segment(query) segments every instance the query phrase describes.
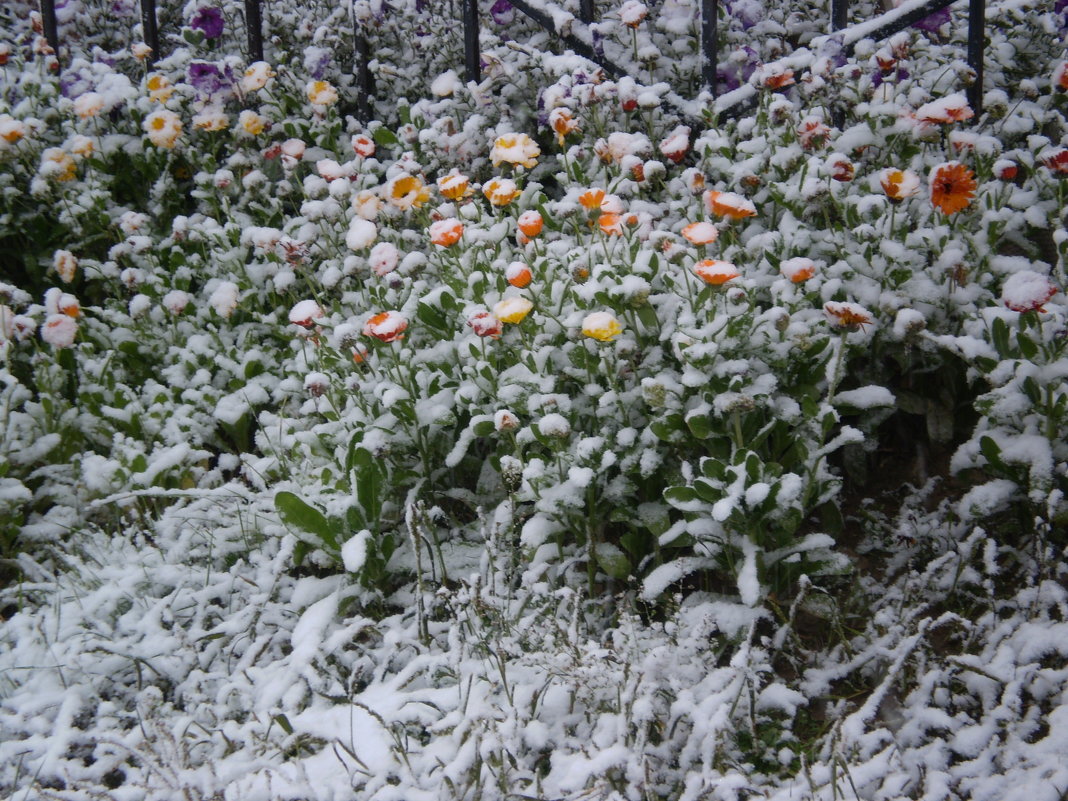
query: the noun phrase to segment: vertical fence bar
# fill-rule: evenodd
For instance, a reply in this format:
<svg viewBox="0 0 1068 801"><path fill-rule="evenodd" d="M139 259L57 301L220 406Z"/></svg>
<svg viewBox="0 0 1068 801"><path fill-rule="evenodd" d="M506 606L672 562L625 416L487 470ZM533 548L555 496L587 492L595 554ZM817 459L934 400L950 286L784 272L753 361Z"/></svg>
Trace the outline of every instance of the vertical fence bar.
<svg viewBox="0 0 1068 801"><path fill-rule="evenodd" d="M588 24L594 22L594 5L593 0L580 0L579 13L580 20L584 23Z"/></svg>
<svg viewBox="0 0 1068 801"><path fill-rule="evenodd" d="M702 80L714 97L716 93L718 58L718 0L702 0L701 11Z"/></svg>
<svg viewBox="0 0 1068 801"><path fill-rule="evenodd" d="M159 37L155 0L140 0L142 29L144 42L151 50L148 60L152 64L160 58Z"/></svg>
<svg viewBox="0 0 1068 801"><path fill-rule="evenodd" d="M42 21L44 36L58 59L59 51L58 28L55 5L54 0L40 0L40 10Z"/></svg>
<svg viewBox="0 0 1068 801"><path fill-rule="evenodd" d="M249 61L262 61L264 57L262 27L262 16L260 0L245 0L245 16L249 56Z"/></svg>
<svg viewBox="0 0 1068 801"><path fill-rule="evenodd" d="M464 32L465 40L464 44L466 77L467 82L479 82L481 78L479 36L478 0L464 0L463 12Z"/></svg>
<svg viewBox="0 0 1068 801"><path fill-rule="evenodd" d="M355 21L354 39L355 45L357 96L357 110L363 122L369 121L371 114L371 101L373 94L373 84L369 65L370 59L370 46L363 27L359 21Z"/></svg>
<svg viewBox="0 0 1068 801"><path fill-rule="evenodd" d="M831 7L832 29L836 31L847 27L849 4L848 0L832 0Z"/></svg>
<svg viewBox="0 0 1068 801"><path fill-rule="evenodd" d="M968 65L975 71L975 81L968 89L969 102L977 116L982 113L982 106L984 75L985 15L985 0L969 0L969 20L967 54Z"/></svg>

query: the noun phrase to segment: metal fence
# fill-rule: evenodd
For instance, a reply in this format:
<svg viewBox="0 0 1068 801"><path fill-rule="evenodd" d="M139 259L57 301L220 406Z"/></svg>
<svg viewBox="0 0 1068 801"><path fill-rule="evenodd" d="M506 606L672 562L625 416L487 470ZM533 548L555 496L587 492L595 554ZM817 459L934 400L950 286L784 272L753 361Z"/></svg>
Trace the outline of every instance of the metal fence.
<svg viewBox="0 0 1068 801"><path fill-rule="evenodd" d="M831 29L841 35L848 52L860 38L884 39L959 1L955 0L908 0L899 8L885 13L875 20L849 26L849 0L831 0ZM602 67L612 78L627 75L627 70L609 59L595 47L590 25L596 21L594 0L579 0L579 26L572 26L569 31L558 31L542 3L533 6L528 0L510 0L512 6L558 38L568 48ZM983 56L985 41L985 0L968 0L967 60L976 77L968 89L969 102L978 114L981 110L983 91ZM716 83L719 0L700 0L701 81L712 95L716 94ZM369 116L374 87L370 67L372 48L364 27L356 22L354 32L358 112L365 117ZM461 11L464 35L465 78L469 81L479 81L481 76L479 44L480 0L462 0ZM244 0L248 54L251 61L264 60L261 0ZM152 50L151 60L157 59L161 53L155 0L139 0L144 40ZM39 0L45 36L58 57L60 43L56 18L55 0Z"/></svg>

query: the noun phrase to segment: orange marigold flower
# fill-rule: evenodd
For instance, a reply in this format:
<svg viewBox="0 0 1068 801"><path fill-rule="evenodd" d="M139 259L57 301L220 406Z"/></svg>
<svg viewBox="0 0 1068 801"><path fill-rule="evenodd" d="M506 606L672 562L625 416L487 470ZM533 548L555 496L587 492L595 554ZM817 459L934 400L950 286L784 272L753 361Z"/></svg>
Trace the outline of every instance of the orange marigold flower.
<svg viewBox="0 0 1068 801"><path fill-rule="evenodd" d="M605 190L598 188L586 190L579 198L579 203L586 209L591 211L599 209L606 195Z"/></svg>
<svg viewBox="0 0 1068 801"><path fill-rule="evenodd" d="M408 321L401 315L394 311L385 311L373 315L365 324L362 331L363 335L373 337L385 342L391 342L403 338L403 332L408 328Z"/></svg>
<svg viewBox="0 0 1068 801"><path fill-rule="evenodd" d="M796 257L781 262L780 267L780 272L789 280L795 284L802 283L815 275L816 267L815 263L810 259L803 257Z"/></svg>
<svg viewBox="0 0 1068 801"><path fill-rule="evenodd" d="M437 221L431 224L429 231L432 244L442 247L449 247L457 243L461 238L463 233L464 227L460 220L452 218Z"/></svg>
<svg viewBox="0 0 1068 801"><path fill-rule="evenodd" d="M836 181L841 182L848 182L852 181L855 175L855 166L845 155L836 153L828 157L826 165L831 178Z"/></svg>
<svg viewBox="0 0 1068 801"><path fill-rule="evenodd" d="M707 245L715 242L718 237L718 231L712 223L708 222L695 222L684 227L681 232L683 237L695 245Z"/></svg>
<svg viewBox="0 0 1068 801"><path fill-rule="evenodd" d="M1044 165L1056 175L1061 176L1068 175L1068 149L1064 148L1060 148L1045 153L1040 156Z"/></svg>
<svg viewBox="0 0 1068 801"><path fill-rule="evenodd" d="M468 177L454 170L454 171L438 179L437 184L438 189L442 196L450 200L460 200L473 194Z"/></svg>
<svg viewBox="0 0 1068 801"><path fill-rule="evenodd" d="M519 288L524 288L530 284L532 280L532 273L529 267L525 263L516 261L509 264L505 270L505 276L508 283L513 286Z"/></svg>
<svg viewBox="0 0 1068 801"><path fill-rule="evenodd" d="M757 213L755 205L744 197L733 193L710 190L705 192L704 199L709 212L717 216L737 220L753 216Z"/></svg>
<svg viewBox="0 0 1068 801"><path fill-rule="evenodd" d="M497 206L504 206L509 204L521 194L522 190L510 179L495 177L483 185L483 192L492 205Z"/></svg>
<svg viewBox="0 0 1068 801"><path fill-rule="evenodd" d="M915 111L915 117L922 122L948 124L966 120L974 117L974 112L968 104L964 96L957 93L923 105Z"/></svg>
<svg viewBox="0 0 1068 801"><path fill-rule="evenodd" d="M880 174L880 186L891 201L899 202L918 193L920 186L920 177L911 171L886 168Z"/></svg>
<svg viewBox="0 0 1068 801"><path fill-rule="evenodd" d="M468 320L467 323L479 337L488 337L495 338L499 337L503 329L503 325L500 319L488 312L484 311L474 313Z"/></svg>
<svg viewBox="0 0 1068 801"><path fill-rule="evenodd" d="M830 128L820 119L816 117L807 117L800 125L797 130L798 139L804 149L812 149L823 145L830 133Z"/></svg>
<svg viewBox="0 0 1068 801"><path fill-rule="evenodd" d="M706 259L695 264L693 270L695 274L707 283L713 286L720 286L741 275L736 266L729 262L720 260Z"/></svg>
<svg viewBox="0 0 1068 801"><path fill-rule="evenodd" d="M554 109L550 114L548 120L550 126L556 134L558 145L562 147L564 144L566 136L578 130L579 126L579 122L573 119L569 109L562 107Z"/></svg>
<svg viewBox="0 0 1068 801"><path fill-rule="evenodd" d="M537 236L542 232L544 223L542 216L538 211L530 210L524 212L518 217L517 224L519 231L525 236L529 238L533 238Z"/></svg>
<svg viewBox="0 0 1068 801"><path fill-rule="evenodd" d="M946 215L953 215L968 206L977 188L973 172L958 162L949 162L933 168L930 178L931 202Z"/></svg>
<svg viewBox="0 0 1068 801"><path fill-rule="evenodd" d="M374 155L376 147L372 138L363 134L357 134L352 137L351 144L353 150L355 154L363 158L368 158Z"/></svg>
<svg viewBox="0 0 1068 801"><path fill-rule="evenodd" d="M763 83L764 87L775 90L787 87L795 83L795 76L793 70L770 67L766 69L763 79Z"/></svg>
<svg viewBox="0 0 1068 801"><path fill-rule="evenodd" d="M848 331L854 331L872 323L871 314L860 305L854 303L840 302L828 302L824 308L828 321L834 327Z"/></svg>
<svg viewBox="0 0 1068 801"><path fill-rule="evenodd" d="M399 208L406 210L414 207L418 208L430 198L430 191L418 177L405 173L400 173L385 184L385 194L390 203Z"/></svg>
<svg viewBox="0 0 1068 801"><path fill-rule="evenodd" d="M1068 91L1068 62L1061 62L1054 70L1051 80L1052 85L1055 89L1059 89L1064 91Z"/></svg>

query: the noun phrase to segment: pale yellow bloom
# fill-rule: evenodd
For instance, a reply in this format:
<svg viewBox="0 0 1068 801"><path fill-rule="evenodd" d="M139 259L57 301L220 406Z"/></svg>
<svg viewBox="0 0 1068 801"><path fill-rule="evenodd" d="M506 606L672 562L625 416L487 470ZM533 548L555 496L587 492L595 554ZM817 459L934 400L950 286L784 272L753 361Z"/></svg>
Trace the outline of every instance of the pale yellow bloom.
<svg viewBox="0 0 1068 801"><path fill-rule="evenodd" d="M419 208L430 198L430 189L424 185L420 179L407 173L400 173L385 184L385 194L388 201L395 206L401 209Z"/></svg>
<svg viewBox="0 0 1068 801"><path fill-rule="evenodd" d="M503 206L507 205L517 198L521 192L516 183L510 179L495 177L483 185L483 192L493 206Z"/></svg>
<svg viewBox="0 0 1068 801"><path fill-rule="evenodd" d="M318 80L310 82L306 88L308 100L315 106L327 106L336 103L338 99L338 94L336 89L327 81Z"/></svg>
<svg viewBox="0 0 1068 801"><path fill-rule="evenodd" d="M275 73L268 63L262 61L258 61L251 64L245 71L241 81L241 87L244 92L256 91L263 88L270 78L274 77Z"/></svg>
<svg viewBox="0 0 1068 801"><path fill-rule="evenodd" d="M267 119L254 111L248 110L243 110L239 116L239 123L245 132L253 136L257 136L262 133L265 128L267 123Z"/></svg>
<svg viewBox="0 0 1068 801"><path fill-rule="evenodd" d="M584 318L582 326L582 333L586 336L602 342L607 342L612 340L622 332L622 324L609 312L594 312Z"/></svg>
<svg viewBox="0 0 1068 801"><path fill-rule="evenodd" d="M177 139L182 130L181 121L177 114L169 110L161 109L150 114L145 120L143 126L152 144L158 147L169 149L174 147Z"/></svg>
<svg viewBox="0 0 1068 801"><path fill-rule="evenodd" d="M521 165L528 169L532 168L536 165L540 150L537 144L526 134L511 133L497 137L490 154L491 161L495 167L505 162L514 165Z"/></svg>
<svg viewBox="0 0 1068 801"><path fill-rule="evenodd" d="M533 307L533 303L526 298L520 297L506 297L496 304L493 310L493 314L496 318L505 323L516 324L520 323L529 313Z"/></svg>

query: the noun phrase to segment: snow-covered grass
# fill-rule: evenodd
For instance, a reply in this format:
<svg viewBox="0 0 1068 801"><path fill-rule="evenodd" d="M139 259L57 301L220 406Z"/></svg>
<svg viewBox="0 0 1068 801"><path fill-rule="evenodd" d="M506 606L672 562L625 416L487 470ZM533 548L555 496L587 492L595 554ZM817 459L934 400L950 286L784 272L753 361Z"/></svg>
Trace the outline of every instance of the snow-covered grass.
<svg viewBox="0 0 1068 801"><path fill-rule="evenodd" d="M733 117L699 89L696 1L601 3L593 40L633 75L613 82L499 2L484 22L482 84L462 84L456 18L446 5L411 2L268 6L269 64L242 59L239 2L160 4L169 55L152 66L115 21L134 7L72 0L60 9L65 47L57 77L25 3L7 5L0 54L0 355L0 792L10 798L442 799L1061 798L1068 789L1064 759L1068 487L1065 190L1068 173L1066 9L1037 2L991 2L983 114L968 107L961 17L841 52L820 5L723 4L721 81L754 104ZM376 44L374 122L357 119L351 55L352 18Z"/></svg>

